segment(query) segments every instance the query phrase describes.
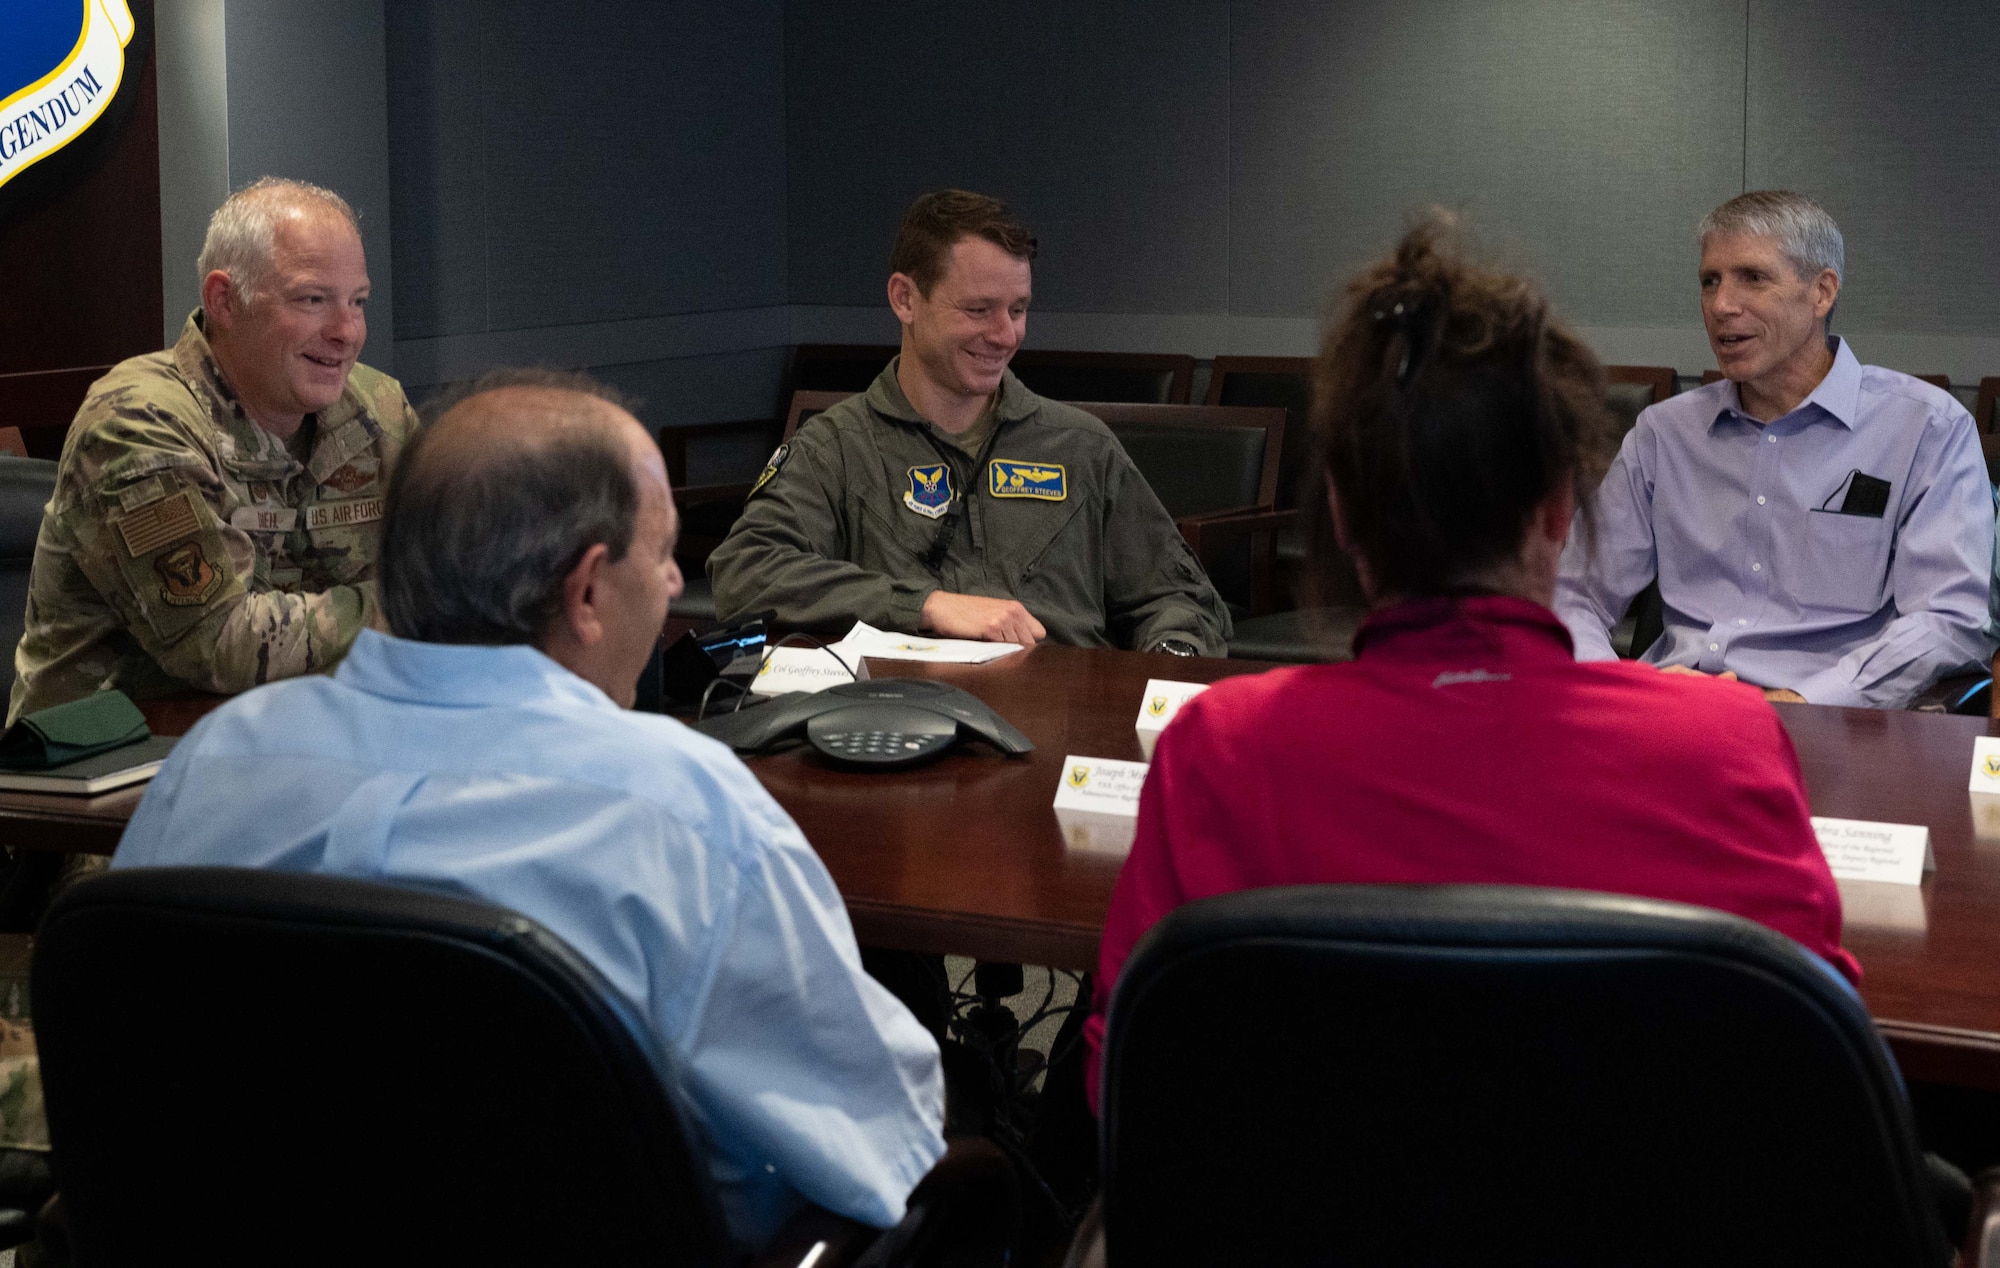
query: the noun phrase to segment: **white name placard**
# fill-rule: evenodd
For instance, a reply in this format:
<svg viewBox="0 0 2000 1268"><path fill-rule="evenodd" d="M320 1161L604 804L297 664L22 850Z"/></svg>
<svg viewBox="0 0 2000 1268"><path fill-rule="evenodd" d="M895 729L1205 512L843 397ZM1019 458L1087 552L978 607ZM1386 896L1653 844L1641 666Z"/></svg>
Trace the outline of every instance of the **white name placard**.
<svg viewBox="0 0 2000 1268"><path fill-rule="evenodd" d="M1151 760L1156 739L1186 701L1206 690L1208 684L1151 679L1146 685L1135 724L1138 738L1147 761Z"/></svg>
<svg viewBox="0 0 2000 1268"><path fill-rule="evenodd" d="M1935 867L1926 825L1904 825L1819 817L1812 817L1812 823L1832 874L1839 880L1883 882L1906 885L1919 885L1925 872Z"/></svg>
<svg viewBox="0 0 2000 1268"><path fill-rule="evenodd" d="M1969 790L1976 793L2000 793L2000 737L1979 737L1975 739Z"/></svg>
<svg viewBox="0 0 2000 1268"><path fill-rule="evenodd" d="M1136 819L1127 815L1078 810L1060 809L1055 812L1067 849L1074 852L1105 855L1124 855L1130 852L1136 832Z"/></svg>
<svg viewBox="0 0 2000 1268"><path fill-rule="evenodd" d="M1148 768L1146 763L1070 755L1065 757L1060 781L1053 804L1056 810L1088 811L1136 818L1140 793Z"/></svg>
<svg viewBox="0 0 2000 1268"><path fill-rule="evenodd" d="M751 687L753 695L773 696L796 692L814 692L866 676L859 656L843 657L838 649L829 647L813 648L786 646L769 649Z"/></svg>

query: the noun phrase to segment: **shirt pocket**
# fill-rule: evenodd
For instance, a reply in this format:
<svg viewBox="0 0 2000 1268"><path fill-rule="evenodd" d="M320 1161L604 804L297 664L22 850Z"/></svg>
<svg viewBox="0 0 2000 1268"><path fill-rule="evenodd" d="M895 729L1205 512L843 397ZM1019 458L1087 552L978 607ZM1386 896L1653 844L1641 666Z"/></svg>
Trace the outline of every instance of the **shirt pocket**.
<svg viewBox="0 0 2000 1268"><path fill-rule="evenodd" d="M1824 610L1866 615L1882 606L1887 557L1893 522L1886 518L1811 511L1804 516L1805 530L1785 571L1779 574L1779 582L1800 604Z"/></svg>

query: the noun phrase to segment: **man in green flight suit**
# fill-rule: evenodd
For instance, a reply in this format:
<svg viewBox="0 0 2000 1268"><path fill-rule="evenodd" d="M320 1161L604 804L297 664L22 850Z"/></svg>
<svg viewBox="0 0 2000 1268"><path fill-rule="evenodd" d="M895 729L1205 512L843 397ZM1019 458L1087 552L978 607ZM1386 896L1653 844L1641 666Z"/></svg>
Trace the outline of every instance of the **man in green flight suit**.
<svg viewBox="0 0 2000 1268"><path fill-rule="evenodd" d="M201 256L202 300L172 349L126 360L94 384L71 427L37 542L8 718L114 687L137 698L187 688L232 694L273 679L327 670L338 662L361 627L378 620L373 561L388 469L418 423L397 381L357 363L365 337L369 281L355 214L339 195L312 185L266 177L233 194L212 216Z"/></svg>
<svg viewBox="0 0 2000 1268"><path fill-rule="evenodd" d="M1000 202L984 195L948 190L921 196L905 215L892 252L888 297L902 328L901 351L867 391L814 417L772 457L736 526L708 561L719 614L727 621L767 609L791 625L836 625L851 618L902 631L1033 644L1045 638L1068 644L1221 655L1231 630L1227 611L1158 499L1103 422L1079 409L1035 396L1006 367L1024 338L1036 241Z"/></svg>

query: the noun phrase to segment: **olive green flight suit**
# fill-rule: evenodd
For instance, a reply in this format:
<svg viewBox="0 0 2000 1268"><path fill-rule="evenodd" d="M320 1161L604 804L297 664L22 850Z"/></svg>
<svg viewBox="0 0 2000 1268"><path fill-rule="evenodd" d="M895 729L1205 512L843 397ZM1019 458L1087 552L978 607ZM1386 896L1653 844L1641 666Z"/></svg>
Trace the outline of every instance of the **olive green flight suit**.
<svg viewBox="0 0 2000 1268"><path fill-rule="evenodd" d="M900 389L894 360L868 390L812 418L773 457L737 524L708 562L718 613L726 622L769 609L788 624L832 627L855 618L886 629L917 632L924 600L935 590L1019 600L1060 644L1150 649L1163 638L1179 637L1209 655L1224 655L1231 628L1227 610L1162 505L1104 423L1079 409L1038 397L1007 372L995 408L996 426L981 455L970 455L913 409Z"/></svg>
<svg viewBox="0 0 2000 1268"><path fill-rule="evenodd" d="M373 570L388 469L419 424L397 381L356 364L337 403L306 420L295 439L308 455L303 462L286 442L253 423L221 377L196 311L172 349L122 362L94 384L69 431L36 548L8 718L112 687L138 698L186 688L233 694L270 680L327 670L340 659L360 628L378 619Z"/></svg>

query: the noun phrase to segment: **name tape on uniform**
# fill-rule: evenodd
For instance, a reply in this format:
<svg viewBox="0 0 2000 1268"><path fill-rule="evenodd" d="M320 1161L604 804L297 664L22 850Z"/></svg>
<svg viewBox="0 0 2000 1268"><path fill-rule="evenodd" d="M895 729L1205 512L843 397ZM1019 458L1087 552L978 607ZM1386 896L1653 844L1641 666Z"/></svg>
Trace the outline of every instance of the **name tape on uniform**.
<svg viewBox="0 0 2000 1268"><path fill-rule="evenodd" d="M1055 810L1088 811L1136 818L1140 793L1148 768L1146 763L1070 755L1065 757L1054 803Z"/></svg>
<svg viewBox="0 0 2000 1268"><path fill-rule="evenodd" d="M2000 793L2000 737L1982 737L1975 738L1969 789L1972 793Z"/></svg>
<svg viewBox="0 0 2000 1268"><path fill-rule="evenodd" d="M1918 885L1926 871L1933 870L1935 865L1927 826L1880 823L1814 816L1811 821L1832 874L1836 879Z"/></svg>
<svg viewBox="0 0 2000 1268"><path fill-rule="evenodd" d="M1207 689L1208 684L1149 679L1143 694L1135 726L1146 760L1150 762L1157 738L1186 702Z"/></svg>
<svg viewBox="0 0 2000 1268"><path fill-rule="evenodd" d="M306 527L315 532L330 528L353 526L380 520L383 515L384 499L376 497L318 503L306 509Z"/></svg>
<svg viewBox="0 0 2000 1268"><path fill-rule="evenodd" d="M796 692L816 692L832 686L866 677L859 655L845 659L836 647L813 648L786 646L768 649L751 686L752 693L761 696L773 696Z"/></svg>

